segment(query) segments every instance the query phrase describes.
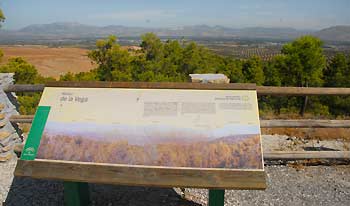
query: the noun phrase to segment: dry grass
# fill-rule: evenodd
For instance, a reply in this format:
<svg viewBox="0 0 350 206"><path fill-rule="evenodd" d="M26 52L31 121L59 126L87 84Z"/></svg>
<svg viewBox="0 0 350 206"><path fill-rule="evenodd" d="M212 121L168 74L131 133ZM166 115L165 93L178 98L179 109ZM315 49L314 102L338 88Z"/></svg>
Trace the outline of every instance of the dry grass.
<svg viewBox="0 0 350 206"><path fill-rule="evenodd" d="M277 134L282 135L293 136L308 139L329 140L333 140L337 139L341 140L350 141L350 129L348 128L263 128L262 131L263 134Z"/></svg>
<svg viewBox="0 0 350 206"><path fill-rule="evenodd" d="M27 61L35 66L40 74L46 77L52 77L57 78L61 75L66 73L70 71L75 73L79 72L88 71L94 68L89 59L87 55L88 50L84 49L76 48L50 48L43 46L0 46L0 48L4 54L2 64L5 64L9 58L16 57L23 57Z"/></svg>

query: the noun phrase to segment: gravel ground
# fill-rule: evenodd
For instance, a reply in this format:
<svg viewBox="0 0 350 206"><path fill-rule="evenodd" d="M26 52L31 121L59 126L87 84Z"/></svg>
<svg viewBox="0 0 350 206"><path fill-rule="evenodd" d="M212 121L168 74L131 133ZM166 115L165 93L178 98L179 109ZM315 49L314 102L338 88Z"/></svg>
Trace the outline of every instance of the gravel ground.
<svg viewBox="0 0 350 206"><path fill-rule="evenodd" d="M349 150L350 146L350 142L342 139L334 140L324 140L306 139L294 137L290 137L285 135L262 135L262 142L264 151L300 151L307 150L311 151L313 150L338 151L342 151Z"/></svg>
<svg viewBox="0 0 350 206"><path fill-rule="evenodd" d="M333 205L350 205L350 165L344 166L312 166L296 169L292 167L284 166L266 166L268 185L268 189L264 191L232 190L226 190L225 205ZM114 205L157 206L169 205L174 206L206 205L207 199L207 190L193 189L186 189L184 199L178 194L180 190L155 188L135 187L125 187L106 185L100 185L90 184L92 205L96 206L103 205L110 206ZM28 178L17 178L13 179L13 171L16 163L16 159L6 163L0 163L0 202L6 201L4 205L28 206L35 205L43 205L48 206L63 205L63 187L62 182L58 181L35 180Z"/></svg>

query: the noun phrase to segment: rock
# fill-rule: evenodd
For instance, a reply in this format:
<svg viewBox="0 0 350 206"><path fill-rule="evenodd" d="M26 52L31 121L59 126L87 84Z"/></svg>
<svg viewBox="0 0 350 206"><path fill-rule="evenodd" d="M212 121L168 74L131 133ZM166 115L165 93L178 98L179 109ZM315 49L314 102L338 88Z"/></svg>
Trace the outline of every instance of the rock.
<svg viewBox="0 0 350 206"><path fill-rule="evenodd" d="M3 121L1 122L0 123L0 128L2 128L7 124L5 123L7 122Z"/></svg>
<svg viewBox="0 0 350 206"><path fill-rule="evenodd" d="M13 149L15 153L20 154L21 154L22 151L24 147L24 143L20 143L22 144L15 144Z"/></svg>
<svg viewBox="0 0 350 206"><path fill-rule="evenodd" d="M14 73L0 73L0 131L0 149L1 161L5 161L9 159L14 154L13 150L15 146L22 141L18 132L20 132L18 125L9 123L9 116L16 115L20 114L16 110L16 106L18 106L18 102L14 93L5 93L3 89L14 83Z"/></svg>
<svg viewBox="0 0 350 206"><path fill-rule="evenodd" d="M0 134L0 141L2 141L9 137L11 134L9 132L5 131L1 131Z"/></svg>
<svg viewBox="0 0 350 206"><path fill-rule="evenodd" d="M15 143L13 142L10 143L6 146L2 148L1 149L2 152L5 152L12 151L14 147Z"/></svg>
<svg viewBox="0 0 350 206"><path fill-rule="evenodd" d="M5 105L1 103L0 104L0 111L2 111L5 107Z"/></svg>
<svg viewBox="0 0 350 206"><path fill-rule="evenodd" d="M230 79L226 76L223 74L190 74L191 80L194 83L217 83L222 84L229 83L230 81Z"/></svg>
<svg viewBox="0 0 350 206"><path fill-rule="evenodd" d="M8 152L0 154L0 162L4 162L9 160L13 157L13 153L11 152Z"/></svg>
<svg viewBox="0 0 350 206"><path fill-rule="evenodd" d="M6 116L4 113L0 113L0 120L3 120Z"/></svg>

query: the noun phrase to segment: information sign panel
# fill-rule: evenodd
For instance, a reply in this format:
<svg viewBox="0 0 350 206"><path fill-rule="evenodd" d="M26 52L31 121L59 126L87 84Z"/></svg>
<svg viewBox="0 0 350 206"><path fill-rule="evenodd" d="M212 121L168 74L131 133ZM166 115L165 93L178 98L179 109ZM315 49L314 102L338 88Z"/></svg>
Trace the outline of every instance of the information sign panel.
<svg viewBox="0 0 350 206"><path fill-rule="evenodd" d="M79 168L88 167L94 168L99 165L103 167L117 168L122 170L115 173L120 176L123 170L131 181L116 179L111 183L166 186L183 186L217 188L255 188L265 188L265 183L256 90L207 90L185 89L150 89L128 88L81 88L45 87L39 106L50 108L38 148L25 149L23 156L28 151L36 156L34 162L56 164L54 168L58 165L80 165ZM188 181L195 173L204 175ZM153 181L157 176L164 182L159 184ZM131 173L126 171L122 168L134 169ZM237 175L242 178L246 184L237 179ZM35 170L31 170L31 175L35 177ZM84 181L89 181L86 173ZM66 179L58 175L57 179ZM135 182L139 177L141 181Z"/></svg>

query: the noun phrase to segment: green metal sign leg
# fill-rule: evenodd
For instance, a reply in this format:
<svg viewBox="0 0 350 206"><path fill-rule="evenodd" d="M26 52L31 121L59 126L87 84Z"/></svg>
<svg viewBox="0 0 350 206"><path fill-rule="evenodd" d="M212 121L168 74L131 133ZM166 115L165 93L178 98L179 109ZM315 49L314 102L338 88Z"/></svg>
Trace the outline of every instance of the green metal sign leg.
<svg viewBox="0 0 350 206"><path fill-rule="evenodd" d="M64 197L65 205L68 206L88 206L90 203L90 199L88 183L72 182L64 182Z"/></svg>
<svg viewBox="0 0 350 206"><path fill-rule="evenodd" d="M47 121L48 116L50 111L50 107L48 106L39 106L35 114L30 131L23 150L21 156L21 160L35 160L38 150L43 132L45 126Z"/></svg>
<svg viewBox="0 0 350 206"><path fill-rule="evenodd" d="M208 205L211 206L224 206L224 198L225 190L209 190L209 201Z"/></svg>

